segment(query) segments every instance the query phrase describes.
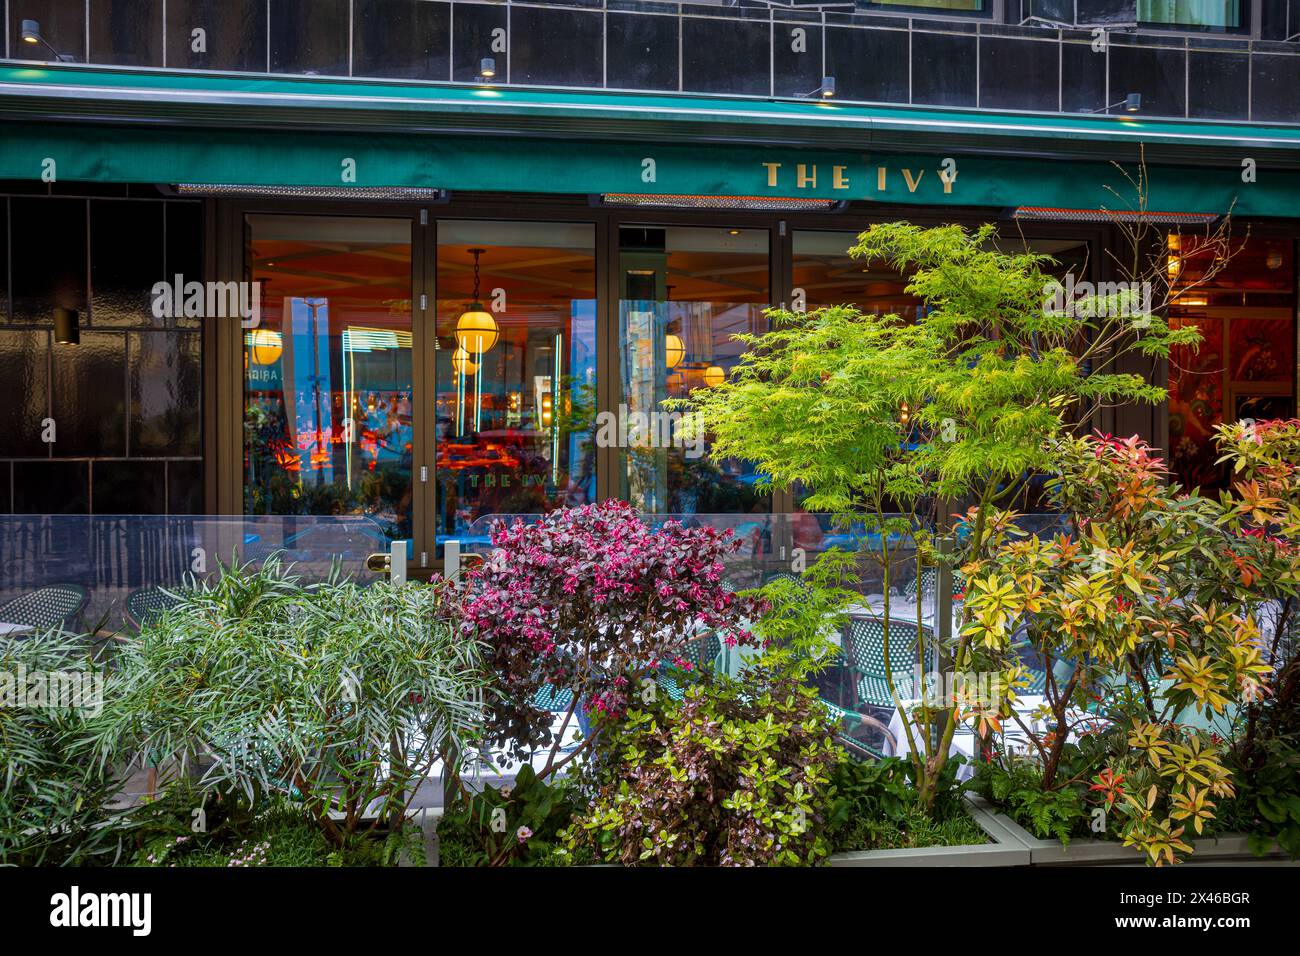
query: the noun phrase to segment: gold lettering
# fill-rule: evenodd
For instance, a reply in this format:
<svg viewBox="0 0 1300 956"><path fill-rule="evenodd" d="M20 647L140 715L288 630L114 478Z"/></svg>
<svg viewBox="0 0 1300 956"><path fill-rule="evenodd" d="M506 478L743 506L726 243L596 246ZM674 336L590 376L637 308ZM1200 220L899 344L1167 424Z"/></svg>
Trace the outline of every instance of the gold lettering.
<svg viewBox="0 0 1300 956"><path fill-rule="evenodd" d="M942 172L940 172L940 177L943 184L944 193L948 195L952 194L955 180L955 176L946 175Z"/></svg>
<svg viewBox="0 0 1300 956"><path fill-rule="evenodd" d="M810 186L816 189L816 165L811 167L813 173L807 174L808 167L804 164L797 164L797 187L801 189Z"/></svg>
<svg viewBox="0 0 1300 956"><path fill-rule="evenodd" d="M768 187L777 187L777 170L783 165L778 162L765 162L761 164L767 168L768 173L767 182Z"/></svg>
<svg viewBox="0 0 1300 956"><path fill-rule="evenodd" d="M885 191L887 187L886 179L887 173L886 167L882 166L877 168L877 187L878 191Z"/></svg>
<svg viewBox="0 0 1300 956"><path fill-rule="evenodd" d="M849 184L848 179L844 174L847 167L838 165L833 167L833 189L849 189Z"/></svg>
<svg viewBox="0 0 1300 956"><path fill-rule="evenodd" d="M906 168L902 171L907 182L908 188L910 193L914 193L918 187L925 171L921 170L914 180L911 171Z"/></svg>

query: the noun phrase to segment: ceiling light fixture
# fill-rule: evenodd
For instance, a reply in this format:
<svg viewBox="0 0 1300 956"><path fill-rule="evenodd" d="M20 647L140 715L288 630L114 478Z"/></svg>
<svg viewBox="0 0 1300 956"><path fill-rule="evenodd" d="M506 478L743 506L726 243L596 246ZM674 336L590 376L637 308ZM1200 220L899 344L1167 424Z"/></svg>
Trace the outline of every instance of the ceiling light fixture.
<svg viewBox="0 0 1300 956"><path fill-rule="evenodd" d="M480 248L472 248L468 250L474 256L474 280L472 300L465 312L459 317L456 328L456 339L461 350L477 356L489 351L495 344L499 336L498 327L492 315L486 311L479 300L480 280L479 257L487 250Z"/></svg>

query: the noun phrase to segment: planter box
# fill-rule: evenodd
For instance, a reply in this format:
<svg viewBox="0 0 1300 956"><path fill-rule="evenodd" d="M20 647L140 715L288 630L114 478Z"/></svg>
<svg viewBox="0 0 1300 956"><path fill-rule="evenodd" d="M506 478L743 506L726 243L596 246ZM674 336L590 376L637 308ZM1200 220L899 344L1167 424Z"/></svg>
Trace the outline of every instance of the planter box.
<svg viewBox="0 0 1300 956"><path fill-rule="evenodd" d="M997 812L996 817L1005 823L1011 834L1029 854L1029 865L1038 866L1146 866L1146 856L1135 849L1110 840L1076 839L1065 845L1056 840L1039 839L1006 815ZM1295 861L1276 848L1266 857L1257 857L1249 849L1247 836L1239 834L1227 834L1214 838L1204 838L1189 841L1194 850L1184 858L1182 865L1230 865L1241 866L1264 865L1300 866L1300 861Z"/></svg>
<svg viewBox="0 0 1300 956"><path fill-rule="evenodd" d="M920 867L1026 866L1031 864L1031 853L1015 831L1019 829L1010 819L995 810L978 797L968 796L966 802L971 816L989 838L989 843L975 845L873 850L833 854L827 862L833 867L871 866Z"/></svg>

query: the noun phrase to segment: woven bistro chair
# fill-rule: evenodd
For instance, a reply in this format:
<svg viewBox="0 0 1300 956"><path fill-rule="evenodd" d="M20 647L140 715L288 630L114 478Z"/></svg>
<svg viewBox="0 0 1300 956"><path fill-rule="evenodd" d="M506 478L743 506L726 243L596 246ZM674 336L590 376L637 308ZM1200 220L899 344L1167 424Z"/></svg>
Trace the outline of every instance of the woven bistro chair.
<svg viewBox="0 0 1300 956"><path fill-rule="evenodd" d="M919 580L922 590L932 592L937 589L938 569L933 567L924 567L922 571ZM954 597L964 593L966 584L963 575L954 569L952 577L952 593ZM918 577L914 577L904 586L903 595L914 602L917 595Z"/></svg>
<svg viewBox="0 0 1300 956"><path fill-rule="evenodd" d="M677 655L686 663L691 664L692 672L697 673L705 666L714 667L722 651L722 642L716 635L710 634L684 646ZM657 680L660 687L672 700L681 701L685 696L685 688L676 673L669 673L675 670L669 663L661 663Z"/></svg>
<svg viewBox="0 0 1300 956"><path fill-rule="evenodd" d="M860 710L862 704L889 709L895 708L895 700L890 692L884 657L884 622L871 618L854 617L850 622L844 638L844 658L851 673L855 704L853 710ZM917 625L913 622L896 620L891 623L891 668L896 686L901 683L911 686L917 661ZM921 632L931 656L935 643L933 630L923 625Z"/></svg>
<svg viewBox="0 0 1300 956"><path fill-rule="evenodd" d="M179 599L159 586L153 586L135 590L128 595L126 602L126 614L128 622L135 631L141 630L164 612L179 603Z"/></svg>
<svg viewBox="0 0 1300 956"><path fill-rule="evenodd" d="M19 596L0 607L0 622L27 626L38 632L53 630L72 630L75 621L87 603L86 589L78 585L61 583L46 586Z"/></svg>

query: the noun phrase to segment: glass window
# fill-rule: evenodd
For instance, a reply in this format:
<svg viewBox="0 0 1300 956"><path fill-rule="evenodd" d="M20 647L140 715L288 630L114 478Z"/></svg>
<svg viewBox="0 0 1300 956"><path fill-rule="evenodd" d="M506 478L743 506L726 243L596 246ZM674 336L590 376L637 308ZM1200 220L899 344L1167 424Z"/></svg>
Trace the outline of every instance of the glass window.
<svg viewBox="0 0 1300 956"><path fill-rule="evenodd" d="M906 279L885 262L868 262L851 258L847 251L858 243L858 232L796 231L793 237L793 282L796 301L806 301L808 310L834 305L851 304L865 313L918 318L921 301L905 292Z"/></svg>
<svg viewBox="0 0 1300 956"><path fill-rule="evenodd" d="M1219 487L1225 482L1213 440L1215 426L1227 420L1289 418L1295 414L1296 316L1294 248L1291 240L1250 239L1241 243L1225 267L1207 279L1214 251L1188 237L1169 237L1168 269L1173 285L1169 314L1171 326L1197 325L1204 338L1198 347L1175 348L1169 362L1169 439L1171 466L1184 487Z"/></svg>
<svg viewBox="0 0 1300 956"><path fill-rule="evenodd" d="M756 490L757 473L750 462L715 459L708 453L708 438L686 441L679 429L680 413L663 411L660 402L721 383L746 349L736 334L766 332L769 295L769 231L756 229L649 226L620 229L620 300L618 341L622 390L618 407L607 412L599 436L620 449L620 495L643 512L657 514L724 514L771 511L770 497Z"/></svg>
<svg viewBox="0 0 1300 956"><path fill-rule="evenodd" d="M1232 30L1244 27L1241 0L1137 0L1137 18L1140 23L1147 25L1217 30Z"/></svg>
<svg viewBox="0 0 1300 956"><path fill-rule="evenodd" d="M983 0L866 0L865 7L870 10L878 9L908 11L906 12L929 11L984 14L990 5Z"/></svg>
<svg viewBox="0 0 1300 956"><path fill-rule="evenodd" d="M438 533L452 535L486 533L487 518L497 515L540 514L558 507L581 505L595 500L596 455L590 435L596 399L595 227L589 224L442 221L438 223L437 395L436 410Z"/></svg>
<svg viewBox="0 0 1300 956"><path fill-rule="evenodd" d="M256 215L248 216L247 275L260 284L260 325L245 331L245 510L246 514L364 515L375 524L375 537L388 540L411 538L413 429L411 227L408 219Z"/></svg>

